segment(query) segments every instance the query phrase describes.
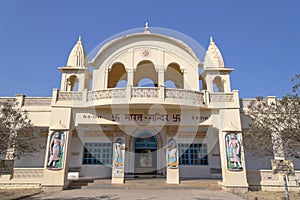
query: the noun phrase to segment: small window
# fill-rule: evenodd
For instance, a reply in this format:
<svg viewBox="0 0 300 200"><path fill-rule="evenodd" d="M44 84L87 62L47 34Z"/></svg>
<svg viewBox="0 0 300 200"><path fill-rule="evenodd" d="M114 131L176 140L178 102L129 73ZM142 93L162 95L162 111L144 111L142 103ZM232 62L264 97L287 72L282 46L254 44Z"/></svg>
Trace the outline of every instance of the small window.
<svg viewBox="0 0 300 200"><path fill-rule="evenodd" d="M85 143L84 147L83 158L83 164L98 165L110 165L112 162L112 143Z"/></svg>
<svg viewBox="0 0 300 200"><path fill-rule="evenodd" d="M186 144L182 143L180 144L179 145L180 161L180 165L208 165L208 161L207 144L198 143Z"/></svg>

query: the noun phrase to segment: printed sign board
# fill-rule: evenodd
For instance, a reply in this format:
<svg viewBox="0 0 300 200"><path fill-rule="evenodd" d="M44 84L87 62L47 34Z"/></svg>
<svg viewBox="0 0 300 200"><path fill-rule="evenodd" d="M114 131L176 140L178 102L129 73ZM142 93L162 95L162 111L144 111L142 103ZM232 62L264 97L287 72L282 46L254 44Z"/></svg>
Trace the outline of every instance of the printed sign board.
<svg viewBox="0 0 300 200"><path fill-rule="evenodd" d="M0 175L8 175L13 173L13 170L14 160L0 160Z"/></svg>

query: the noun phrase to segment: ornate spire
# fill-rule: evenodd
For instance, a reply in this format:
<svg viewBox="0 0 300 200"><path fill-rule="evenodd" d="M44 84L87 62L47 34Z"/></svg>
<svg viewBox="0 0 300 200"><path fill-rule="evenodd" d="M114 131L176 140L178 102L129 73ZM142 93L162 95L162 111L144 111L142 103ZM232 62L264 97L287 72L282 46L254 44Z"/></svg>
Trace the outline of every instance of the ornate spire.
<svg viewBox="0 0 300 200"><path fill-rule="evenodd" d="M82 44L81 37L80 35L77 42L74 46L71 52L70 52L67 64L67 66L78 67L85 67L85 64L86 54Z"/></svg>
<svg viewBox="0 0 300 200"><path fill-rule="evenodd" d="M207 51L206 52L204 63L204 67L209 68L223 68L224 66L224 61L221 53L219 49L213 40L213 38L211 35L210 39L210 43Z"/></svg>

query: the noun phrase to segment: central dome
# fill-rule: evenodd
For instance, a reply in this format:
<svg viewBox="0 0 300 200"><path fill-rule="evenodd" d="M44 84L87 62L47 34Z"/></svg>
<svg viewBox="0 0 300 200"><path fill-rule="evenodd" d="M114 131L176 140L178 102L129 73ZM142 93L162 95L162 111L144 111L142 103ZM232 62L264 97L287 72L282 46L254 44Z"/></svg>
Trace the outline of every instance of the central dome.
<svg viewBox="0 0 300 200"><path fill-rule="evenodd" d="M188 52L194 57L200 61L198 62L203 62L206 50L198 43L195 40L184 34L170 29L155 27L149 27L144 28L137 28L128 30L117 34L105 40L98 45L89 53L88 58L88 62L93 63L97 56L104 48L117 41L127 38L139 36L143 36L147 35L153 37L161 37L172 41L175 42Z"/></svg>

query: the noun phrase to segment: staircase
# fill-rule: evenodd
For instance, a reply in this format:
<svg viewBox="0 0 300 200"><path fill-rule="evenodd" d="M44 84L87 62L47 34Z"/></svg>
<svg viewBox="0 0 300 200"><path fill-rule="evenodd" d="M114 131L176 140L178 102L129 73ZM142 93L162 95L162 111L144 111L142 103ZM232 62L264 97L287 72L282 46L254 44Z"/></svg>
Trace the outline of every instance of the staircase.
<svg viewBox="0 0 300 200"><path fill-rule="evenodd" d="M186 189L209 190L222 190L218 183L219 180L213 179L203 179L181 180L179 184L167 184L165 178L154 178L150 177L136 178L125 178L125 184L111 184L111 179L84 179L72 180L70 186L69 184L69 189L77 189L81 188L96 189L121 189L126 190L130 189L141 190L150 190L173 189Z"/></svg>

